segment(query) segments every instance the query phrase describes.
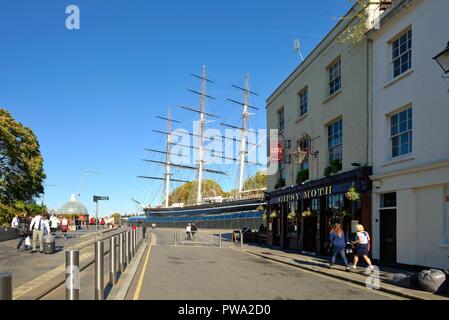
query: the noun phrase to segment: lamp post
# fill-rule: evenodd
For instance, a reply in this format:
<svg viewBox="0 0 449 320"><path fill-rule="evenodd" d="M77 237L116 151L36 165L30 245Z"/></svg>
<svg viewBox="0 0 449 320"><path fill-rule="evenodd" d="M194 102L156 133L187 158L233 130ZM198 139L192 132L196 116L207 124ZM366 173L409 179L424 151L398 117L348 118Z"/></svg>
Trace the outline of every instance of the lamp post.
<svg viewBox="0 0 449 320"><path fill-rule="evenodd" d="M446 48L433 58L439 65L442 69L445 75L449 73L449 41Z"/></svg>

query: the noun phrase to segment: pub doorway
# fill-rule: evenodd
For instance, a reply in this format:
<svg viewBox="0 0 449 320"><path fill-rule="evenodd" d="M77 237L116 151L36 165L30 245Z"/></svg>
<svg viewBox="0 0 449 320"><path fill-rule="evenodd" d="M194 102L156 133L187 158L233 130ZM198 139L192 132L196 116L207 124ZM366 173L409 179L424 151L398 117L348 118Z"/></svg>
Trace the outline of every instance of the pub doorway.
<svg viewBox="0 0 449 320"><path fill-rule="evenodd" d="M396 193L381 194L380 215L380 260L382 264L393 265L397 263L397 235L396 231L397 227L397 218L396 197Z"/></svg>
<svg viewBox="0 0 449 320"><path fill-rule="evenodd" d="M304 200L303 204L305 209L302 215L303 217L303 251L311 253L317 253L317 246L318 224L318 218L320 213L320 209L319 204L320 202L318 198L312 199Z"/></svg>

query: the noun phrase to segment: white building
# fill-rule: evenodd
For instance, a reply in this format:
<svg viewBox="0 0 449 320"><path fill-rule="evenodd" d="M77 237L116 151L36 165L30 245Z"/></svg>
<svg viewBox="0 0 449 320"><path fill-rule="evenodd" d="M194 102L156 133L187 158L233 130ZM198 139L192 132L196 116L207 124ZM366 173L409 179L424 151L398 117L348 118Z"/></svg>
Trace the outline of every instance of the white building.
<svg viewBox="0 0 449 320"><path fill-rule="evenodd" d="M405 265L444 268L449 268L449 84L441 78L442 70L432 58L444 48L449 40L449 0L396 0L390 8L381 15L380 29L368 33L371 42L372 70L372 88L371 92L373 131L373 257L385 263L391 262Z"/></svg>

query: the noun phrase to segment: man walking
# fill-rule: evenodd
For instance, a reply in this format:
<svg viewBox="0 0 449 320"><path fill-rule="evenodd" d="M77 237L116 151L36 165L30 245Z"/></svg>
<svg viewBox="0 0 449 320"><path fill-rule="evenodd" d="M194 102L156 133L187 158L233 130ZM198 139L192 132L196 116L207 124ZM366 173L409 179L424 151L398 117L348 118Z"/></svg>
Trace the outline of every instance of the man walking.
<svg viewBox="0 0 449 320"><path fill-rule="evenodd" d="M44 229L46 229L48 234L50 234L50 227L48 221L48 219L46 219L46 213L42 214L44 215L37 214L39 215L35 216L31 222L30 229L32 232L33 236L32 245L33 247L31 253L35 253L36 251L36 242L39 237L39 245L40 253L44 253L43 248L44 248L43 243Z"/></svg>

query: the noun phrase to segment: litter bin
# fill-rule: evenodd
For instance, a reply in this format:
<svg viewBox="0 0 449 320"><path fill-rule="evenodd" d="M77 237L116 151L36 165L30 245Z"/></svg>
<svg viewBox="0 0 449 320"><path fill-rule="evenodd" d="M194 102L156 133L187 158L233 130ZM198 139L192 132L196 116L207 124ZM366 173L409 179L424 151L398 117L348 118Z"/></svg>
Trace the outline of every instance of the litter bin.
<svg viewBox="0 0 449 320"><path fill-rule="evenodd" d="M53 254L55 251L55 237L52 235L46 235L43 240L44 248L44 253L47 254Z"/></svg>

